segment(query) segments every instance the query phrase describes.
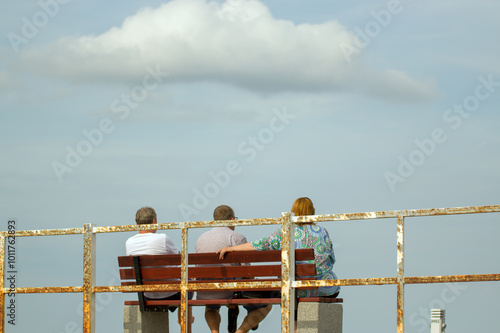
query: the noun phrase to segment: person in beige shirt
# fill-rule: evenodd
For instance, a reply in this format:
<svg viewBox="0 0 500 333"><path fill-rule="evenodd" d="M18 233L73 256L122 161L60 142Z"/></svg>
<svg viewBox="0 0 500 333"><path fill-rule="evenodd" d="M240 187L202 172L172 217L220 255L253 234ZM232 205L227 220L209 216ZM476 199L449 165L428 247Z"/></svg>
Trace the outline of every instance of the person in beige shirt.
<svg viewBox="0 0 500 333"><path fill-rule="evenodd" d="M234 231L235 227L217 227L210 230L201 235L196 242L195 251L199 253L216 252L223 248L234 246L247 243L245 236ZM242 331L244 326L249 328L256 329L259 323L267 314L270 309L271 305L252 305L244 307L248 312L238 332ZM220 312L221 305L211 305L205 307L205 318L212 333L219 333L221 319ZM197 292L197 299L228 299L233 298L234 291L228 290L223 291L205 292ZM230 206L224 205L220 205L214 211L214 220L235 220L235 215L233 210ZM239 311L237 306L228 308L228 329L229 333L236 333L237 323L237 318ZM261 312L265 312L265 315L261 317Z"/></svg>

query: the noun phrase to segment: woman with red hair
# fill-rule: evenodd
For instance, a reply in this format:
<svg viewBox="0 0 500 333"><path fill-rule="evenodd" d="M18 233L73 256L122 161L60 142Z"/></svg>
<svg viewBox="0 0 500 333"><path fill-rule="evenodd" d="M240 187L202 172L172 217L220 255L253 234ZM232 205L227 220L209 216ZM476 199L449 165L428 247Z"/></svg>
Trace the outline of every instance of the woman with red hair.
<svg viewBox="0 0 500 333"><path fill-rule="evenodd" d="M295 244L295 249L314 248L314 261L316 268L316 277L321 280L327 280L338 279L333 271L333 266L335 262L335 257L333 249L333 244L327 230L312 222L310 223L302 223L296 226L294 234ZM282 231L279 229L268 236L248 243L224 248L218 251L220 258L223 258L225 253L237 251L259 250L281 250ZM333 286L331 287L321 287L317 289L301 289L297 290L297 297L337 297L340 290L340 286ZM315 209L311 200L306 197L302 197L295 200L292 206L291 212L296 216L315 215Z"/></svg>

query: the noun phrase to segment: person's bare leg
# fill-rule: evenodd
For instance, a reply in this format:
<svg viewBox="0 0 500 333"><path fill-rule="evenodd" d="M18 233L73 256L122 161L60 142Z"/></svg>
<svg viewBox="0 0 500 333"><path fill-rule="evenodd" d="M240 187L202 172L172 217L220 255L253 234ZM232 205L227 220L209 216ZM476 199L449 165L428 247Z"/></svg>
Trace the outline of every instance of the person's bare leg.
<svg viewBox="0 0 500 333"><path fill-rule="evenodd" d="M268 305L268 306L254 310L248 313L238 330L237 329L236 333L246 333L262 321L268 314L271 310L272 309L272 305Z"/></svg>
<svg viewBox="0 0 500 333"><path fill-rule="evenodd" d="M219 329L221 320L221 316L220 315L219 310L213 310L206 307L205 310L205 318L210 330L211 330L211 333L219 333Z"/></svg>

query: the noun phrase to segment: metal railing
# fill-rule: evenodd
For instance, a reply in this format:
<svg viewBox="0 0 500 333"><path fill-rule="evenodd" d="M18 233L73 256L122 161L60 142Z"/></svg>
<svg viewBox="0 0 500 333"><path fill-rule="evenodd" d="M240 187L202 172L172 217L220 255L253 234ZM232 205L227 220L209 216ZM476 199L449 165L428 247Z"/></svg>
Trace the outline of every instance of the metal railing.
<svg viewBox="0 0 500 333"><path fill-rule="evenodd" d="M95 294L107 292L127 292L181 290L181 333L187 332L187 292L197 290L196 285L188 284L187 270L188 229L224 226L281 225L283 235L282 242L282 281L267 282L242 282L208 283L203 285L204 288L225 289L236 290L243 285L250 288L262 287L263 283L267 286L281 288L281 333L293 332L293 318L295 291L299 287L312 287L376 285L385 285L392 284L397 286L397 333L404 333L404 288L406 284L490 281L500 281L500 274L451 275L445 276L423 276L405 277L404 272L404 256L405 218L429 216L470 214L500 212L500 205L487 206L389 211L322 215L293 217L288 213L284 213L278 218L254 219L223 221L210 221L165 223L150 225L134 225L99 227L92 224L85 224L83 228L17 231L13 234L6 232L0 232L0 279L0 332L5 332L5 295L9 293L23 294L36 293L83 293L83 333L95 333ZM290 247L293 242L295 224L315 222L362 220L392 218L397 219L397 275L393 277L294 281L294 251L290 251ZM180 229L182 237L181 254L181 285L171 285L113 286L95 286L96 266L96 235L100 233L123 232L146 230L164 230L167 229ZM5 259L6 237L48 236L53 235L74 235L83 233L83 285L63 287L26 287L6 288L5 282L6 263Z"/></svg>

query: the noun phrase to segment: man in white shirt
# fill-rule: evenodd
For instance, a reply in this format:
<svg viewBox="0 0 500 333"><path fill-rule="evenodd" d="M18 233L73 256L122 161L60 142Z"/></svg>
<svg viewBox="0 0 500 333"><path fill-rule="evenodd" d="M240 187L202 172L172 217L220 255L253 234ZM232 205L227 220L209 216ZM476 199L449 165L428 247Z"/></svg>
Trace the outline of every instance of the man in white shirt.
<svg viewBox="0 0 500 333"><path fill-rule="evenodd" d="M154 255L175 254L179 253L179 251L170 238L165 234L157 234L155 230L142 230L136 235L129 238L126 242L126 254L131 256L146 255ZM150 207L141 207L136 214L136 222L138 225L149 224L157 224L157 216L155 210ZM145 299L159 299L180 300L180 292L144 292ZM191 332L191 324L194 319L191 315L191 307L189 307L189 314L188 318L191 317L191 321L188 325L188 332ZM170 311L173 312L177 308L171 308Z"/></svg>

